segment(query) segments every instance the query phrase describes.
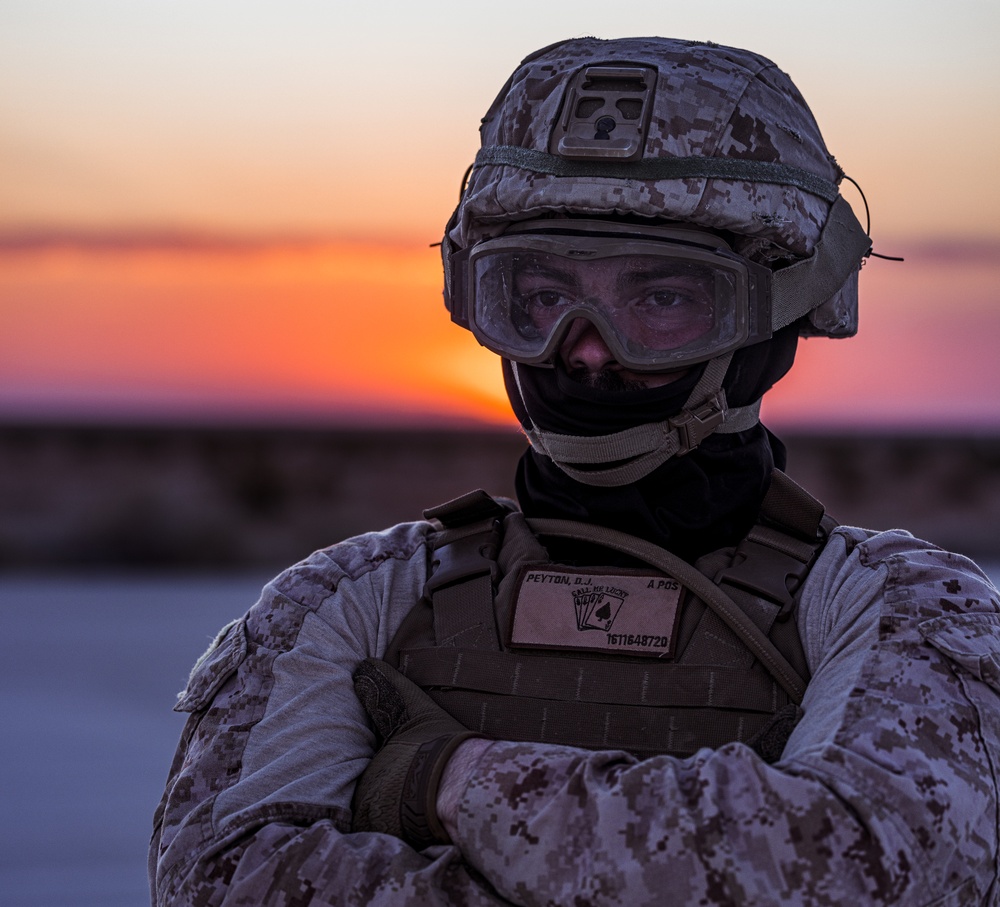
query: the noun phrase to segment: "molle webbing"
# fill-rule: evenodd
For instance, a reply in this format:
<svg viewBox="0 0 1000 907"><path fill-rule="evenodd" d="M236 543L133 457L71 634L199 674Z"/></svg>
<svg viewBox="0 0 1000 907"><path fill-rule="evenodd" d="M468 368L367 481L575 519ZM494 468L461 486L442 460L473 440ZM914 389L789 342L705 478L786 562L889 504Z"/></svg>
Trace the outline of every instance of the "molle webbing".
<svg viewBox="0 0 1000 907"><path fill-rule="evenodd" d="M436 699L447 689L448 695L438 700L473 731L495 739L509 739L568 744L594 749L619 748L643 755L693 751L701 746L716 747L733 740L746 739L764 726L776 710L778 690L773 681L762 673L748 677L745 671L715 666L694 666L613 660L599 662L567 657L548 658L509 652L485 652L467 649L427 648L406 650L400 663L400 671L427 688ZM705 691L715 691L711 702L700 709L689 703L705 699Z"/></svg>
<svg viewBox="0 0 1000 907"><path fill-rule="evenodd" d="M511 603L521 564L546 564L549 558L530 527L565 538L549 521L528 521L478 491L427 513L444 526L437 536L425 596L402 624L385 657L470 729L496 739L552 742L595 749L622 748L641 756L659 754L688 755L703 746L716 747L731 741L749 742L766 731L777 715L799 701L808 675L794 619L795 596L830 528L821 506L782 474L775 471L760 522L735 549L716 552L698 561L700 583L692 582L692 569L664 571L686 583L682 573L707 596L703 598L688 592L682 604L683 647L671 661L611 654L508 649ZM633 556L642 560L650 544L620 533ZM592 542L606 530L582 524L564 524L584 528L573 536ZM770 665L767 669L745 640L752 633ZM719 614L718 599L722 598L739 616ZM652 546L672 564L674 557Z"/></svg>
<svg viewBox="0 0 1000 907"><path fill-rule="evenodd" d="M471 730L488 738L567 745L590 749L622 749L641 757L660 755L688 756L701 747L717 748L733 741L748 742L770 725L775 708L755 712L744 709L724 709L712 706L671 708L642 705L611 705L601 702L554 701L550 698L531 698L513 695L489 696L478 690L453 689L445 697L442 690L428 689L430 695ZM415 681L417 674L408 675Z"/></svg>

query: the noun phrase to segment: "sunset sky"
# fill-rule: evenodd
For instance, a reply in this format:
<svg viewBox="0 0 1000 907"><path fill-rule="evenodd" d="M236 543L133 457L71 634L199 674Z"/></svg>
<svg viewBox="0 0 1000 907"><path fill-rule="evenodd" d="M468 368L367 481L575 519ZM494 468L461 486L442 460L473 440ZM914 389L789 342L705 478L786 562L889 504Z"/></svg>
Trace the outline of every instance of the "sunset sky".
<svg viewBox="0 0 1000 907"><path fill-rule="evenodd" d="M362 422L464 419L510 422L495 357L446 320L435 243L477 146L479 118L521 57L540 46L572 35L666 34L752 47L789 72L809 100L831 149L868 197L876 252L906 257L905 264L871 260L862 274L862 332L856 340L804 342L794 371L765 402L765 416L774 425L1000 428L1000 366L993 347L1000 338L1000 5L992 2L716 2L711 4L648 2L385 2L378 4L193 0L0 0L0 419L29 418ZM844 194L863 218L860 196L849 186Z"/></svg>

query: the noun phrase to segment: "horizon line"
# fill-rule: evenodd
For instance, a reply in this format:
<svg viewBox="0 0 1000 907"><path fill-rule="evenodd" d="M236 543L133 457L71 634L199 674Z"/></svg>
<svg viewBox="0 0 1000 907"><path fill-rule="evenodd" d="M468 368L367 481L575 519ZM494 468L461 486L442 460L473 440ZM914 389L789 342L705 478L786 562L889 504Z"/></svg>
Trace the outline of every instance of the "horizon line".
<svg viewBox="0 0 1000 907"><path fill-rule="evenodd" d="M433 435L480 435L505 436L530 446L519 425L455 419L371 422L355 421L226 419L213 421L194 418L94 418L85 416L56 418L10 418L0 413L0 439L9 432L126 432L151 433L192 432L250 434ZM950 424L935 426L920 423L906 424L835 423L824 425L813 423L783 423L770 425L780 439L805 438L842 439L846 441L860 438L961 440L1000 442L1000 429L988 425Z"/></svg>
<svg viewBox="0 0 1000 907"><path fill-rule="evenodd" d="M268 233L241 233L236 231L206 230L194 228L124 227L102 228L9 228L0 227L0 253L41 251L61 248L100 252L132 252L155 251L179 253L217 252L251 254L271 250L316 250L335 245L371 245L400 249L425 245L429 248L439 243L439 237L434 238L390 233L376 234L365 231L349 234L343 231L276 231Z"/></svg>

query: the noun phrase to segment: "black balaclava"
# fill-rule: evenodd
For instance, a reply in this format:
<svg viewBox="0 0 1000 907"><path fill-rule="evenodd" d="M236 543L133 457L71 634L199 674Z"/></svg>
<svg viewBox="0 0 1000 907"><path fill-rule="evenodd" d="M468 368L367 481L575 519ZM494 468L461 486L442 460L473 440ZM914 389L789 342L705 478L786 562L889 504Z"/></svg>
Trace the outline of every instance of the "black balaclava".
<svg viewBox="0 0 1000 907"><path fill-rule="evenodd" d="M696 449L683 456L671 458L644 478L626 486L602 487L576 482L545 455L531 448L520 458L515 489L522 508L527 516L583 520L646 538L688 560L740 540L755 522L774 467L785 467L785 446L759 422L750 429L735 433L709 435ZM503 360L503 371L509 398L522 426L575 435L601 435L646 423L661 421L679 412L701 373L701 366L672 384L650 389L614 391L594 389L571 378L562 367L543 368L518 365L520 393L509 361ZM781 330L769 341L736 352L723 385L732 406L755 403L791 366L797 343L797 328Z"/></svg>

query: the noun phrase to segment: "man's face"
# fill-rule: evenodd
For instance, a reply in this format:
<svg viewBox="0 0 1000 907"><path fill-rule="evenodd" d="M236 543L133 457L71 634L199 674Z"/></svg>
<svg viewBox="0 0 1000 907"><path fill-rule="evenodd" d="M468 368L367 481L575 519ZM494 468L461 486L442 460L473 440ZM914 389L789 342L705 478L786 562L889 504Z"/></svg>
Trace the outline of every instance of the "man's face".
<svg viewBox="0 0 1000 907"><path fill-rule="evenodd" d="M522 312L534 331L545 336L568 311L581 307L593 312L595 318L620 336L652 349L667 350L682 346L711 331L715 323L714 280L709 268L643 255L575 261L551 255L526 255L518 263L513 276L515 294ZM616 360L595 321L581 315L570 322L555 355L571 377L585 384L607 390L624 390L657 387L671 383L686 374L687 368L656 372L641 372L628 369Z"/></svg>

